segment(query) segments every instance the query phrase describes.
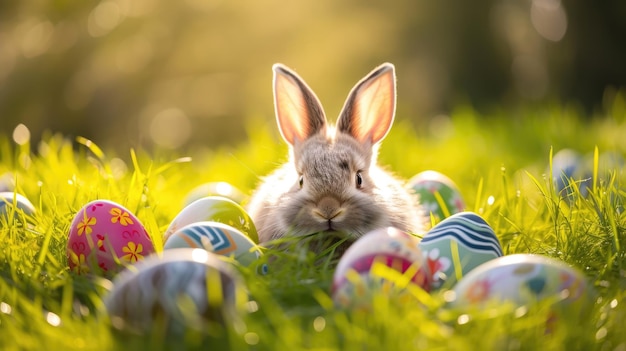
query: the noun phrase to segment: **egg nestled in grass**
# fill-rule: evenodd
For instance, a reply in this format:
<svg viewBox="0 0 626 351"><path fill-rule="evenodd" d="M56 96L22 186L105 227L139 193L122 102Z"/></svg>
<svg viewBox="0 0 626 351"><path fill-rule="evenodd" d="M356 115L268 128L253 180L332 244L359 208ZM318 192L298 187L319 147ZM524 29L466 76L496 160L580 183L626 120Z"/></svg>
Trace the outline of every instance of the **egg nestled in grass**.
<svg viewBox="0 0 626 351"><path fill-rule="evenodd" d="M343 307L358 308L368 308L373 297L377 294L388 294L403 298L407 296L406 292L410 289L416 287L426 291L430 289L431 274L425 262L425 258L418 247L419 239L394 227L388 227L375 230L366 234L349 247L341 258L334 273L331 293L336 304Z"/></svg>
<svg viewBox="0 0 626 351"><path fill-rule="evenodd" d="M67 256L69 267L72 271L81 274L91 273L109 275L118 272L126 266L142 260L147 256L155 252L153 243L145 228L136 216L123 206L114 202L106 200L95 200L82 207L75 216L70 226L67 247Z"/></svg>

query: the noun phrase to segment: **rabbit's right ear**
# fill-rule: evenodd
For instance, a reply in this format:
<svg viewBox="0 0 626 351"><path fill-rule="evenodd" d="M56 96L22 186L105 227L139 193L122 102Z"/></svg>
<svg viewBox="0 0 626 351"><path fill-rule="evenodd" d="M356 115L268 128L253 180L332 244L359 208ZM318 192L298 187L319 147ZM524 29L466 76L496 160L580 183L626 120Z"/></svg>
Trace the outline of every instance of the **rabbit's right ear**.
<svg viewBox="0 0 626 351"><path fill-rule="evenodd" d="M275 111L280 131L283 137L289 144L293 145L304 140L322 130L326 125L326 119L321 105L317 97L302 79L294 72L282 64L273 64L274 78L273 82Z"/></svg>

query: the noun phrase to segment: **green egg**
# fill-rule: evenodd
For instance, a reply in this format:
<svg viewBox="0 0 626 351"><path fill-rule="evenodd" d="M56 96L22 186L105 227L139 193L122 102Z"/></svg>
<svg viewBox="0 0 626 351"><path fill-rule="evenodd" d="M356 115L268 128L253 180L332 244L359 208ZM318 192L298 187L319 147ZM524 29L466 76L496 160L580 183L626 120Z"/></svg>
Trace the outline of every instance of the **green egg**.
<svg viewBox="0 0 626 351"><path fill-rule="evenodd" d="M418 197L420 202L426 213L433 216L436 223L451 215L465 210L465 203L457 186L450 178L438 172L430 170L419 173L409 180L407 187Z"/></svg>
<svg viewBox="0 0 626 351"><path fill-rule="evenodd" d="M171 222L164 235L165 242L176 231L190 224L198 222L209 221L222 223L238 229L250 238L254 243L258 243L258 236L255 225L250 217L244 209L238 204L232 200L221 196L210 196L199 199L193 202L184 208Z"/></svg>

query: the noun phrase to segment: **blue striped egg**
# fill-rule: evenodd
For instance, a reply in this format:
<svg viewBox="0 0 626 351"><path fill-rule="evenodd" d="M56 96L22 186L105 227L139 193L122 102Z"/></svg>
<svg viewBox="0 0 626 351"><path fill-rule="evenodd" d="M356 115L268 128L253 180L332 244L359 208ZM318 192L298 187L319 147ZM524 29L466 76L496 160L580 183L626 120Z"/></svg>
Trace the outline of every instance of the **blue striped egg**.
<svg viewBox="0 0 626 351"><path fill-rule="evenodd" d="M503 255L501 245L493 230L483 218L472 212L460 212L445 219L426 233L419 245L427 260L428 265L433 275L433 288L438 288L445 284L449 287L474 268L488 261Z"/></svg>
<svg viewBox="0 0 626 351"><path fill-rule="evenodd" d="M253 263L261 256L261 252L258 246L247 236L237 229L223 223L207 221L203 221L190 224L176 231L169 236L164 245L164 250L176 248L201 248L219 255L234 257L240 263L247 266Z"/></svg>
<svg viewBox="0 0 626 351"><path fill-rule="evenodd" d="M0 192L0 215L5 217L12 213L17 217L23 213L24 215L31 216L35 213L35 208L33 204L24 196L18 193L15 193L11 191L5 192Z"/></svg>

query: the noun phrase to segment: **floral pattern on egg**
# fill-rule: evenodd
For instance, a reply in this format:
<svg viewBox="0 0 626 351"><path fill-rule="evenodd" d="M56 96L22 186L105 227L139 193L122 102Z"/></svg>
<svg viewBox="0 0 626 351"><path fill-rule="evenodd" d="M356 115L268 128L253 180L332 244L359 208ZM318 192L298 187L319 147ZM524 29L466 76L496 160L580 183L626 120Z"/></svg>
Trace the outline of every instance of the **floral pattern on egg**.
<svg viewBox="0 0 626 351"><path fill-rule="evenodd" d="M105 274L114 273L118 271L127 264L132 264L144 259L144 257L155 252L152 240L139 220L129 211L122 206L113 202L104 200L95 200L84 206L76 215L70 227L67 250L68 264L71 270L79 274L95 273L99 271Z"/></svg>

